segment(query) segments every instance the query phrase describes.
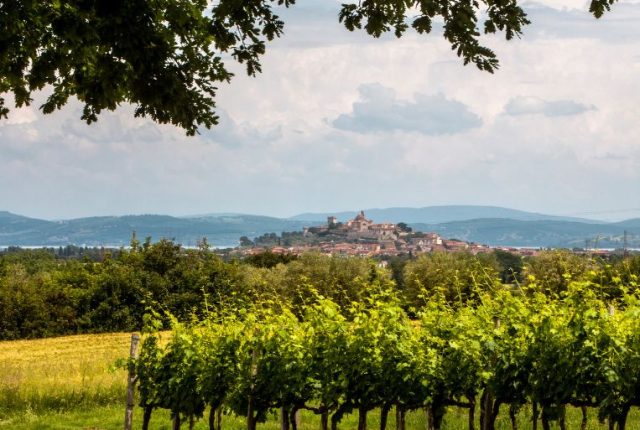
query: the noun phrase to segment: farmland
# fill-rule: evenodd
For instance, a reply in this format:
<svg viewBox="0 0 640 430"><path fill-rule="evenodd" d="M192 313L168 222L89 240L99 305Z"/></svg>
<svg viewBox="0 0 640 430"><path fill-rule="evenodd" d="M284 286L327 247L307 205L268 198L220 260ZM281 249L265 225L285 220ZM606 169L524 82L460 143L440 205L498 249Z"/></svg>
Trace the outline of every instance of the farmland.
<svg viewBox="0 0 640 430"><path fill-rule="evenodd" d="M0 379L0 417L5 419L24 414L38 415L43 412L58 411L112 404L120 400L126 383L123 370L112 370L117 358L125 356L128 347L129 337L125 334L104 334L102 335L81 335L46 339L0 342L0 366L3 370Z"/></svg>
<svg viewBox="0 0 640 430"><path fill-rule="evenodd" d="M128 353L130 334L126 333L86 335L37 340L0 342L0 366L3 370L0 380L0 429L23 430L48 430L87 429L121 430L124 408L125 374L123 370L111 370L113 364L117 358L124 357ZM466 412L453 407L445 418L443 429L454 430L463 428L466 423ZM159 410L153 417L150 429L170 429L169 412ZM425 428L424 412L412 412L407 415L407 430L416 430ZM246 428L244 419L225 415L223 429L240 430ZM302 416L301 430L317 430L318 419L305 411ZM525 409L517 416L521 429L531 429L530 409ZM579 428L580 412L574 408L568 410L570 429ZM495 424L498 430L506 430L511 428L509 417L503 412ZM633 410L627 430L640 430L640 414ZM280 428L276 415L272 415L267 423L258 427L265 430L276 430ZM357 418L354 414L345 418L342 428L349 429L357 427ZM606 426L598 423L595 417L589 421L588 430L605 430ZM139 429L141 424L142 411L137 407L134 416L134 428ZM376 429L380 416L373 412L368 418L368 425ZM201 421L196 424L195 430L203 430L208 427Z"/></svg>
<svg viewBox="0 0 640 430"><path fill-rule="evenodd" d="M143 428L142 415L150 416L148 428L172 428L172 420L187 429L192 418L196 428L208 428L211 405L224 411L223 429L279 428L279 410L302 410L302 429L319 428L322 413L341 430L379 426L387 413L388 428L395 427L395 410L406 411L406 430L426 428L425 406L435 430L468 429L470 409L476 430L483 412L492 407L491 429L532 428L533 405L538 405L539 418L553 427L566 414L567 428L600 429L599 417L620 421L619 430L638 428L640 334L638 289L639 257L607 261L553 250L525 260L502 255L434 254L389 263L388 268L366 259L334 258L313 254L287 260L275 258L224 262L205 249L184 251L167 241L133 248L101 261L59 261L40 253L21 253L0 258L0 305L4 317L0 324L5 341L0 344L0 426L7 428L45 428L115 429L123 426L126 375L121 365L129 352L130 331L145 331L136 367L138 382L134 428ZM31 339L26 338L97 331L106 333ZM588 423L581 427L582 411L574 405L588 406Z"/></svg>

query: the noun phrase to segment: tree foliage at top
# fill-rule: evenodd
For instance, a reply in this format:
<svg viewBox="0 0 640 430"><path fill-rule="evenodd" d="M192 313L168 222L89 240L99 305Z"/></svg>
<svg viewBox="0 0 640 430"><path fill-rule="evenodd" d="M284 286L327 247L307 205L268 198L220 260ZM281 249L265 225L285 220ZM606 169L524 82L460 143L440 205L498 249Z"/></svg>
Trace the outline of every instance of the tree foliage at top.
<svg viewBox="0 0 640 430"><path fill-rule="evenodd" d="M232 79L227 63L231 58L245 66L248 74L252 76L261 71L260 57L265 53L266 42L282 35L285 24L274 11L274 6L291 7L296 0L218 0L211 4L206 0L16 0L0 3L0 94L12 93L16 107L30 105L34 91L50 88L49 96L40 108L45 115L61 108L73 96L85 104L81 119L89 123L95 122L103 110L114 110L122 103L131 103L135 108L135 117L149 117L159 123L170 123L184 129L188 135L195 135L199 126L210 127L216 125L215 100L217 85ZM443 23L443 35L465 64L473 63L481 70L492 72L499 66L494 52L479 42L481 34L503 32L507 40L520 36L524 25L530 24L518 0L363 0L356 3L344 3L339 13L339 19L350 32L360 28L376 38L391 30L398 38L411 28L422 34L431 32L435 23ZM591 0L590 12L598 19L616 0ZM0 96L0 117L7 117L9 110L5 99Z"/></svg>
<svg viewBox="0 0 640 430"><path fill-rule="evenodd" d="M214 100L217 83L230 80L231 76L223 60L223 55L230 55L245 66L249 76L260 71L259 56L265 52L265 40L271 40L282 33L283 23L272 11L271 2L222 0L209 10L207 0L19 0L0 4L0 21L3 31L0 37L0 92L13 92L16 106L28 105L33 91L52 85L52 92L41 107L43 113L50 113L66 104L70 96L76 96L84 105L82 119L89 123L95 122L103 109L114 110L122 101L135 104L135 116L148 116L160 123L172 123L185 129L188 134L194 134L198 125L209 127L217 123ZM1 100L1 114L7 116L8 110ZM291 2L281 0L277 2L289 6Z"/></svg>

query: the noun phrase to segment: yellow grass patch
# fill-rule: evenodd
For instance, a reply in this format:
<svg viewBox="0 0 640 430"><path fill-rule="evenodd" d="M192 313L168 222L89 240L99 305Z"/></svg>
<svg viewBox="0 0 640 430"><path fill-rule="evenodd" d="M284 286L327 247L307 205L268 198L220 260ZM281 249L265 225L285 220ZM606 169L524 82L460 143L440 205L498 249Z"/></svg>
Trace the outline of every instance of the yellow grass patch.
<svg viewBox="0 0 640 430"><path fill-rule="evenodd" d="M130 344L130 334L123 333L84 335L44 339L0 342L0 416L27 410L64 409L82 404L102 404L111 402L124 396L126 373L123 369L113 369L117 360L128 356Z"/></svg>

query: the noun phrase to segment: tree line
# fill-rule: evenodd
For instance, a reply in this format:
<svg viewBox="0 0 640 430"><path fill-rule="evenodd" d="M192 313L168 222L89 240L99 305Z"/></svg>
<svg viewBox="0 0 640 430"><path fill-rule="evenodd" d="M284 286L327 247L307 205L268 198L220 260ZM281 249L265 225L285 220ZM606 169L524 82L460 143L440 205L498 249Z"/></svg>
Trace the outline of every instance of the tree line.
<svg viewBox="0 0 640 430"><path fill-rule="evenodd" d="M65 258L64 254L78 254L85 251L69 250L56 254L42 250L17 250L0 254L0 339L19 339L85 333L141 330L144 317L149 308L182 321L205 317L207 306L246 309L257 303L287 303L296 315L301 315L310 298L318 294L335 302L341 309L369 298L375 290L371 285L381 285L397 294L402 308L413 319L436 295L454 303L478 300L478 293L499 288L533 287L551 296L563 293L572 281L585 281L605 300L622 296L622 288L636 288L640 271L640 257L609 261L586 258L563 251L548 251L535 258L522 259L507 253L498 253L475 256L465 253L436 253L413 258L394 258L385 266L379 261L361 258L341 258L312 253L296 256L265 253L242 260L224 260L204 244L198 249L186 249L169 240L139 242L134 238L129 248L92 254L81 258ZM170 318L164 316L163 327L170 327Z"/></svg>

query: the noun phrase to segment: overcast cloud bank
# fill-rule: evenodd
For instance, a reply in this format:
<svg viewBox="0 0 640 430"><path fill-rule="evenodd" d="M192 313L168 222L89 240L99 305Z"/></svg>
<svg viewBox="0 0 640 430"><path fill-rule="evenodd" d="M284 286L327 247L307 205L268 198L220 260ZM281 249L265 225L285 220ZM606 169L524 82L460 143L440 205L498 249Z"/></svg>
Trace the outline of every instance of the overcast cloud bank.
<svg viewBox="0 0 640 430"><path fill-rule="evenodd" d="M0 122L0 184L0 209L49 219L108 214L143 213L188 214L218 212L241 212L288 216L298 212L352 209L360 207L423 206L442 204L484 204L575 216L599 211L601 218L616 219L640 216L640 211L631 212L640 189L640 108L636 102L640 88L640 5L621 2L601 22L589 17L583 2L569 1L565 10L550 1L528 5L533 23L522 39L509 42L490 36L486 41L497 51L502 67L494 76L463 65L439 35L376 39L343 30L335 18L340 4L321 1L298 4L284 17L291 21L284 38L275 42L265 57L262 75L252 79L239 75L219 92L220 126L191 139L180 130L132 117L130 106L101 116L97 124L87 126L80 121L80 108L76 102L45 118L37 111L38 101Z"/></svg>

